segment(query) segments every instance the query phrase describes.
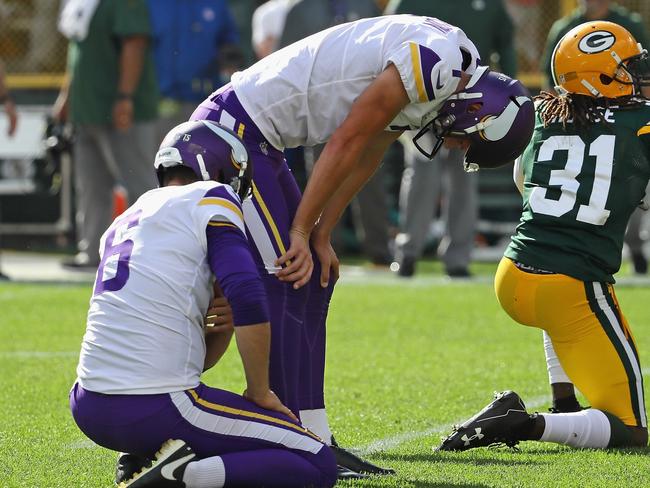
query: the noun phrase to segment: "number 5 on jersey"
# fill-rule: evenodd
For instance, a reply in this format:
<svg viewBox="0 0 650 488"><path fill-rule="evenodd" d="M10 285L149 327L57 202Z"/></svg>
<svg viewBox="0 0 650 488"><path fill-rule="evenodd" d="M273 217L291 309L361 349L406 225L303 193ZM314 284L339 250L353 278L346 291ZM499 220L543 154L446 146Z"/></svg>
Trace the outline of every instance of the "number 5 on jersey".
<svg viewBox="0 0 650 488"><path fill-rule="evenodd" d="M102 257L97 273L93 295L98 295L106 291L117 291L124 287L129 277L129 263L134 244L132 240L123 238L124 234L130 229L138 224L142 213L140 210L114 222L109 229L106 235Z"/></svg>

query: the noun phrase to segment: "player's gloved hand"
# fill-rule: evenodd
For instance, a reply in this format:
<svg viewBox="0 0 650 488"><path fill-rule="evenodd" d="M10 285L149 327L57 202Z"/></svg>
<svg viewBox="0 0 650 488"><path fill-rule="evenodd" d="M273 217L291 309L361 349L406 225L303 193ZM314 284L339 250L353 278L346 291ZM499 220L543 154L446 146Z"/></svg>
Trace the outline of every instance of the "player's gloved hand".
<svg viewBox="0 0 650 488"><path fill-rule="evenodd" d="M275 263L278 266L287 265L275 275L282 281L294 282L293 288L298 289L307 283L311 276L313 269L313 262L309 244L309 234L301 229L291 227L290 233L290 247L287 252L278 258Z"/></svg>
<svg viewBox="0 0 650 488"><path fill-rule="evenodd" d="M222 296L218 297L215 297L210 304L204 320L205 327L212 328L212 332L218 329L223 331L234 328L232 310L226 298Z"/></svg>
<svg viewBox="0 0 650 488"><path fill-rule="evenodd" d="M264 392L261 392L257 394L249 394L248 390L244 390L243 396L257 405L263 408L277 412L285 415L295 422L300 423L298 419L279 399L273 391L269 389Z"/></svg>
<svg viewBox="0 0 650 488"><path fill-rule="evenodd" d="M317 226L312 235L311 243L321 265L321 270L320 283L323 288L327 287L330 281L330 279L336 282L339 276L339 260L331 244L330 235L328 234L320 233Z"/></svg>

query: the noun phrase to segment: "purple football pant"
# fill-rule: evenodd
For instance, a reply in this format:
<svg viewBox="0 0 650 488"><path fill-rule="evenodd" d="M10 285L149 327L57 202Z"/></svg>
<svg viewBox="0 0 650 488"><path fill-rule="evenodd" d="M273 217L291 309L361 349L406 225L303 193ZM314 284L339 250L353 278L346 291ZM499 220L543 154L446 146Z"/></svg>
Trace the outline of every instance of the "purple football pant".
<svg viewBox="0 0 650 488"><path fill-rule="evenodd" d="M319 283L320 268L315 268L310 283L295 291L291 284L279 281L274 275L279 269L274 263L290 246L289 230L301 198L300 190L284 158L284 154L269 144L241 105L234 91L228 84L204 101L191 116L192 120L206 119L216 121L240 134L253 163L253 195L243 205L245 222L250 239L255 243L253 253L265 285L269 302L271 329L271 344L270 377L271 387L285 405L298 415L300 410L324 408L325 322L333 285L323 290Z"/></svg>
<svg viewBox="0 0 650 488"><path fill-rule="evenodd" d="M108 395L87 391L76 383L70 393L71 410L78 427L95 443L112 450L152 456L167 439L183 439L200 458L220 456L224 464L226 476L226 486L300 487L304 486L325 487L334 486L336 479L336 462L330 449L311 433L285 415L259 407L241 396L227 391L211 388L201 384L195 389L162 394L144 395Z"/></svg>

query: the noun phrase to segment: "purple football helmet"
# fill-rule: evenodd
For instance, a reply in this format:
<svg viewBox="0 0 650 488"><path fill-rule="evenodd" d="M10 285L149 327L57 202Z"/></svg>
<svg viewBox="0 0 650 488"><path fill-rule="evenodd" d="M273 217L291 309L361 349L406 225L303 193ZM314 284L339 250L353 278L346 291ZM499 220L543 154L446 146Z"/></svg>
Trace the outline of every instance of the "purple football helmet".
<svg viewBox="0 0 650 488"><path fill-rule="evenodd" d="M450 96L444 104L436 117L420 130L413 140L415 145L425 156L432 158L441 147L446 136L467 136L471 143L465 155L465 170L474 172L480 168L494 168L512 161L522 153L531 138L534 126L534 104L526 88L518 81L500 73L489 70L487 66L479 66L463 90ZM428 152L418 144L418 139L428 132L433 132L436 141L432 151Z"/></svg>
<svg viewBox="0 0 650 488"><path fill-rule="evenodd" d="M154 166L157 173L159 184L162 184L162 174L166 168L182 165L191 168L198 178L205 181L212 180L228 184L232 187L242 200L248 196L252 181L252 167L247 150L239 137L232 131L215 122L204 120L197 120L183 123L175 127L165 136L155 157Z"/></svg>

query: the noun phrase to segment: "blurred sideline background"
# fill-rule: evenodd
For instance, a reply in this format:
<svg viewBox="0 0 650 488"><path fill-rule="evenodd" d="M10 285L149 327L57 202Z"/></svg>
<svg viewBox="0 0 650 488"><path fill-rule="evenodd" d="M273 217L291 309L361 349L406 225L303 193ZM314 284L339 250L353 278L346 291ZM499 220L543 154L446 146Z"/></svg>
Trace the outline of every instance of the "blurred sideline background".
<svg viewBox="0 0 650 488"><path fill-rule="evenodd" d="M69 162L64 156L54 165L45 156L44 134L46 129L45 117L55 99L64 77L67 42L57 30L56 20L60 6L60 0L0 0L0 59L5 63L6 83L20 112L18 132L13 139L6 138L6 122L0 109L0 249L74 252L74 202ZM572 11L577 5L577 0L504 0L518 28L515 40L518 58L519 77L534 94L539 91L541 80L538 65L548 31L554 21ZM504 241L514 227L520 213L520 198L512 183L510 168L480 173L480 220L477 239L480 247L489 247ZM253 11L264 1L248 0L228 0L240 33L242 51L249 65L256 59L251 44L251 19ZM390 193L391 221L397 226L397 200L402 169L399 164L390 164L388 189ZM617 3L641 14L647 27L650 28L650 0L619 0ZM360 248L354 233L351 229L347 235L344 253L357 253ZM115 203L117 213L124 203L117 191ZM388 1L377 0L382 10ZM517 13L526 12L518 20Z"/></svg>
<svg viewBox="0 0 650 488"><path fill-rule="evenodd" d="M56 0L0 0L0 57L6 65L8 86L16 93L21 93L21 102L39 101L35 92L52 90L56 91L60 86L65 68L67 42L55 28L60 2ZM539 87L538 63L548 30L554 21L572 11L577 5L577 0L506 0L507 4L536 5L535 12L538 16L538 28L530 28L516 37L520 71L518 75L532 90ZM250 21L254 8L265 2L254 0L228 0L231 10L237 21L242 40L242 47L250 63L254 60L250 39L251 28ZM646 0L618 0L617 3L641 14L646 25L650 30L650 3ZM377 0L382 9L388 1Z"/></svg>

